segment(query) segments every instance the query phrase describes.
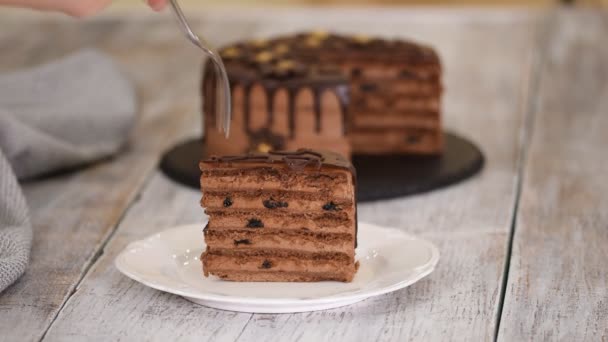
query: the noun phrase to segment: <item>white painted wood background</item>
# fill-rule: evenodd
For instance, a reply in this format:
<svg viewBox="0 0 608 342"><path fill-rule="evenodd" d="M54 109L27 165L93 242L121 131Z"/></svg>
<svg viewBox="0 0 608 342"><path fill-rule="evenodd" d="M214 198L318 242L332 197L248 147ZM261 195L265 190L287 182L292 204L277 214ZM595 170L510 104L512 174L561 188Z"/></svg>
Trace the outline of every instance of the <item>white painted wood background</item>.
<svg viewBox="0 0 608 342"><path fill-rule="evenodd" d="M563 12L551 17L555 30L546 43L546 57L541 68L539 88L533 115L532 130L523 177L523 184L513 242L513 249L499 337L501 341L535 340L590 341L608 341L608 180L608 77L608 15L604 14Z"/></svg>
<svg viewBox="0 0 608 342"><path fill-rule="evenodd" d="M519 10L483 10L303 9L299 10L252 10L245 13L217 11L195 15L196 29L217 44L245 38L313 28L414 38L437 46L445 66L446 93L444 107L446 127L479 143L488 159L481 175L453 187L413 197L359 205L360 220L401 228L437 243L443 256L435 272L412 287L340 309L308 313L280 315L234 313L197 306L181 298L149 289L119 274L112 259L130 242L172 225L200 221L199 192L172 183L155 169L161 152L179 140L199 134L198 55L179 34L169 16L111 15L82 23L53 17L39 20L0 16L0 72L44 62L89 45L109 52L136 83L141 101L141 119L127 151L114 159L75 173L24 185L34 219L35 233L31 267L20 281L0 295L0 341L190 340L195 341L362 341L451 340L462 341L579 340L608 340L608 269L604 266L608 249L608 183L603 179L608 171L608 55L606 14L580 11L530 12Z"/></svg>

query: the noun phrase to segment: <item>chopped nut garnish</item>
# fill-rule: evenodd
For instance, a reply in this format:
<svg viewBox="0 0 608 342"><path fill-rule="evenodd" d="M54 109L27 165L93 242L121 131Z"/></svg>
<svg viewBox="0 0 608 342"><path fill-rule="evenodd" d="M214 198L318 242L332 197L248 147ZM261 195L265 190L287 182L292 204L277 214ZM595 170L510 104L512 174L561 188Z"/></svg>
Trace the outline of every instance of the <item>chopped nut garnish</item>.
<svg viewBox="0 0 608 342"><path fill-rule="evenodd" d="M223 58L231 58L238 57L240 54L240 50L236 48L232 47L230 48L228 48L222 51L220 54Z"/></svg>
<svg viewBox="0 0 608 342"><path fill-rule="evenodd" d="M255 60L260 63L263 63L271 61L273 58L274 57L272 53L268 51L264 51L259 53L255 56Z"/></svg>
<svg viewBox="0 0 608 342"><path fill-rule="evenodd" d="M257 151L263 153L267 153L271 151L272 150L272 146L270 144L262 142L263 143L258 144L256 148Z"/></svg>
<svg viewBox="0 0 608 342"><path fill-rule="evenodd" d="M282 60L278 62L276 66L278 70L289 70L294 68L295 66L295 62L292 60Z"/></svg>
<svg viewBox="0 0 608 342"><path fill-rule="evenodd" d="M268 41L264 39L255 39L250 41L250 44L256 47L263 47L267 45L268 43Z"/></svg>
<svg viewBox="0 0 608 342"><path fill-rule="evenodd" d="M365 44L371 41L372 40L369 36L361 34L357 34L359 35L354 35L352 38L355 42L363 44Z"/></svg>
<svg viewBox="0 0 608 342"><path fill-rule="evenodd" d="M274 48L274 52L278 54L282 54L286 53L290 50L288 45L284 44L279 44Z"/></svg>
<svg viewBox="0 0 608 342"><path fill-rule="evenodd" d="M329 33L326 31L322 30L319 30L311 32L310 36L320 40L325 39L329 36Z"/></svg>
<svg viewBox="0 0 608 342"><path fill-rule="evenodd" d="M320 46L321 42L318 38L310 37L306 39L305 44L308 46L312 47L316 47Z"/></svg>

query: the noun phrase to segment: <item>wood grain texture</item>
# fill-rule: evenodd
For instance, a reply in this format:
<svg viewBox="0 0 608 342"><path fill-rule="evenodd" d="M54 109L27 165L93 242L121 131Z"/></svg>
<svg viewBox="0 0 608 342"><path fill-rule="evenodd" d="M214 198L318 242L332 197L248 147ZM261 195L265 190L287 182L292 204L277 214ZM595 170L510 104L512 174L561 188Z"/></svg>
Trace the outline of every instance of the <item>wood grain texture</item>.
<svg viewBox="0 0 608 342"><path fill-rule="evenodd" d="M126 216L114 237L104 250L104 254L85 279L49 331L45 341L83 341L120 340L163 341L174 340L211 341L234 341L249 320L250 314L245 314L216 310L193 304L179 297L148 288L122 275L114 266L114 258L130 242L140 239L171 226L202 221L203 213L199 206L200 192L176 185L158 172ZM203 227L201 223L201 242Z"/></svg>
<svg viewBox="0 0 608 342"><path fill-rule="evenodd" d="M199 18L220 36L247 37L296 31L306 28L323 27L339 31L413 37L438 47L445 63L446 74L445 123L450 129L470 137L482 146L488 160L486 169L476 178L451 188L415 197L360 205L360 220L397 227L430 239L440 246L442 258L437 269L430 277L410 288L344 308L321 312L286 315L252 315L218 311L194 305L178 297L151 290L120 275L113 265L113 259L127 243L177 223L187 223L199 221L203 211L198 206L198 193L173 184L160 175L154 177L138 201L129 212L95 264L57 318L45 338L50 341L83 340L196 340L247 341L318 340L323 341L384 340L490 340L494 336L509 233L515 200L520 144L519 133L524 123L522 105L530 72L530 55L533 50L537 16L523 12L482 11L477 14L386 10L351 12L346 17L342 10L308 11L300 12L258 12L248 14L210 14ZM150 39L162 46L167 38L158 30ZM188 69L187 62L178 68Z"/></svg>
<svg viewBox="0 0 608 342"><path fill-rule="evenodd" d="M546 61L542 73L538 106L534 119L534 128L526 165L519 212L517 217L509 276L499 337L501 341L535 340L552 341L608 341L608 274L606 264L608 257L608 184L606 177L608 170L608 55L608 15L603 12L556 12L553 21L554 30L548 44Z"/></svg>
<svg viewBox="0 0 608 342"><path fill-rule="evenodd" d="M91 264L99 255L104 244L155 168L161 151L171 143L185 135L198 133L198 118L195 114L199 99L195 95L198 82L199 56L196 51L166 31L155 33L155 22L134 23L112 20L104 20L84 24L66 20L55 20L28 22L1 20L3 27L10 27L11 36L3 30L1 44L3 53L2 64L6 69L35 64L58 57L85 46L94 45L111 54L136 84L142 107L140 121L125 152L115 158L87 168L83 171L61 175L49 179L25 184L24 188L33 218L34 238L30 264L25 275L15 284L0 295L0 340L11 341L39 340ZM167 35L160 45L154 42L161 34ZM197 73L180 66L187 62ZM138 49L133 49L134 42L139 42ZM144 32L153 32L148 37Z"/></svg>
<svg viewBox="0 0 608 342"><path fill-rule="evenodd" d="M421 5L428 6L432 5L437 6L469 6L474 5L511 6L515 5L524 6L553 6L559 4L559 1L553 0L450 0L265 0L264 6L272 5L291 6L341 6L345 7L360 6L376 6L380 5L389 6L408 6L412 5L419 6ZM260 3L253 0L209 0L204 3L196 0L183 0L183 7L188 8L197 8L213 6L222 6L231 5L259 7ZM116 4L117 6L126 7L141 7L141 3L136 0L126 0ZM606 4L606 0L580 0L572 2L579 3L596 5L602 3Z"/></svg>

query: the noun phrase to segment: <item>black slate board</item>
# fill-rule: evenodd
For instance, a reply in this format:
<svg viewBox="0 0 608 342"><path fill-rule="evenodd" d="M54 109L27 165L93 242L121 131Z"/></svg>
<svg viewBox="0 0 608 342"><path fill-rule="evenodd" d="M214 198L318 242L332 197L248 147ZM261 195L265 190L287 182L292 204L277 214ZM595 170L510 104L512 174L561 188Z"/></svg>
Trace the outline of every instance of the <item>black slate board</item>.
<svg viewBox="0 0 608 342"><path fill-rule="evenodd" d="M362 202L385 199L411 195L436 189L453 184L473 176L483 167L484 159L482 152L472 142L451 133L445 133L444 138L445 146L444 153L438 157L391 155L382 156L374 155L353 155L353 163L357 171L358 201ZM161 170L170 178L185 185L195 188L199 188L200 173L197 162L204 156L204 147L201 139L192 139L177 145L165 153L160 164Z"/></svg>

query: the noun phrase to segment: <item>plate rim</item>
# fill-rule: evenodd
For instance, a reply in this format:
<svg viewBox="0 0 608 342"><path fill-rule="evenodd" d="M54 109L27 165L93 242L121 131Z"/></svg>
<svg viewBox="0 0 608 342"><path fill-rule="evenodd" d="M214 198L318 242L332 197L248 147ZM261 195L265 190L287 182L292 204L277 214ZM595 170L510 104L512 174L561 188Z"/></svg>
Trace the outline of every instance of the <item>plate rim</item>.
<svg viewBox="0 0 608 342"><path fill-rule="evenodd" d="M375 229L388 230L399 233L411 240L416 240L426 244L431 253L429 260L426 264L415 268L418 272L415 276L385 287L374 290L359 290L355 292L346 292L315 298L299 298L295 297L275 298L264 298L233 296L209 293L198 291L193 292L163 285L145 279L136 272L131 271L124 260L131 249L138 244L141 244L162 234L172 231L200 228L200 223L179 225L168 228L127 244L114 260L115 267L124 275L144 285L154 289L173 294L205 301L235 303L243 305L258 305L271 306L324 304L348 300L361 300L381 295L399 290L414 284L434 271L440 258L440 252L436 245L429 241L415 236L396 228L386 227L360 221L358 225L367 225Z"/></svg>

